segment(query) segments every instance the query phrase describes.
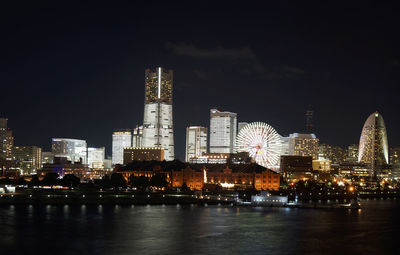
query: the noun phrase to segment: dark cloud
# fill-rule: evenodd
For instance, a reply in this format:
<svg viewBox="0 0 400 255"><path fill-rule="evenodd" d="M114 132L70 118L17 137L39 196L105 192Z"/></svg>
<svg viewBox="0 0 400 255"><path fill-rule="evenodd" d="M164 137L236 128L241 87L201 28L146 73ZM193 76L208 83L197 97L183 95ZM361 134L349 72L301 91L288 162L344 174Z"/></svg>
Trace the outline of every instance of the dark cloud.
<svg viewBox="0 0 400 255"><path fill-rule="evenodd" d="M217 47L209 49L198 47L192 44L184 43L177 43L167 42L165 48L175 55L193 58L195 59L209 61L223 61L230 66L234 68L238 73L249 75L256 75L260 78L270 80L279 80L285 78L292 78L303 75L306 72L302 69L297 67L286 66L270 68L265 67L251 48L247 46L239 48L233 48ZM205 72L198 69L194 70L195 75L201 79L207 79L209 75Z"/></svg>
<svg viewBox="0 0 400 255"><path fill-rule="evenodd" d="M195 70L194 71L195 75L199 78L204 80L208 78L209 76L206 72L202 70L197 69Z"/></svg>
<svg viewBox="0 0 400 255"><path fill-rule="evenodd" d="M197 47L192 44L182 43L173 43L169 42L166 44L166 48L176 55L180 55L185 56L202 59L214 59L225 58L230 60L237 59L244 59L257 60L256 56L252 50L248 47L239 48L235 49L228 49L220 47L213 49L202 49Z"/></svg>

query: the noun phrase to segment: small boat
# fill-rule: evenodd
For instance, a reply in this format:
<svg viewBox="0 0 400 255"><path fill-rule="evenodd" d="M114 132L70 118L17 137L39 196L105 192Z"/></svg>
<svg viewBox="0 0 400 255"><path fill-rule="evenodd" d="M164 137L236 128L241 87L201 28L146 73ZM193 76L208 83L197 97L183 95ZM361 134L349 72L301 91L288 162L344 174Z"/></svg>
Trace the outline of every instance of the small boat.
<svg viewBox="0 0 400 255"><path fill-rule="evenodd" d="M361 209L361 203L358 201L356 200L352 202L347 204L336 204L331 207L335 208L350 209Z"/></svg>

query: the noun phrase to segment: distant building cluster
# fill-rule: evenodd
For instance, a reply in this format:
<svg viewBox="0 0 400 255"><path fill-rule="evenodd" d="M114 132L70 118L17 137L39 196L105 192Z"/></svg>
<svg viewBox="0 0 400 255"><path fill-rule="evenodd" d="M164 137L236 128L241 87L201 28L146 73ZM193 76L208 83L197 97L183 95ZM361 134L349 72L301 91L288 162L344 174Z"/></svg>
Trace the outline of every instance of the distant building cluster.
<svg viewBox="0 0 400 255"><path fill-rule="evenodd" d="M0 167L1 171L0 175L15 178L22 176L30 176L36 174L42 176L48 172L57 172L62 176L65 174L72 173L87 180L103 176L111 171L111 159L105 157L105 147L96 148L88 147L85 140L65 138L51 138L51 151L42 151L41 147L29 145L14 145L13 131L8 128L8 119L4 118L0 118Z"/></svg>

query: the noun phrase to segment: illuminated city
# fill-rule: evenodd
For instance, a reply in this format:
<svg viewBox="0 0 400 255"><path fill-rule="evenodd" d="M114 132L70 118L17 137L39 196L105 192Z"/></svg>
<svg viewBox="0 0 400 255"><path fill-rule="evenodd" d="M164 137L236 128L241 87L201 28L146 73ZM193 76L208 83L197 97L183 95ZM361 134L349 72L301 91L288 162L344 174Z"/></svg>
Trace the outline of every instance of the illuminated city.
<svg viewBox="0 0 400 255"><path fill-rule="evenodd" d="M311 254L398 254L396 239L400 232L397 224L400 211L400 119L398 115L398 85L400 81L400 37L398 33L398 7L389 3L372 5L286 2L278 3L185 3L147 2L119 4L101 1L94 4L83 3L69 7L57 3L9 3L4 14L3 48L0 111L0 227L2 234L0 245L3 254Z"/></svg>

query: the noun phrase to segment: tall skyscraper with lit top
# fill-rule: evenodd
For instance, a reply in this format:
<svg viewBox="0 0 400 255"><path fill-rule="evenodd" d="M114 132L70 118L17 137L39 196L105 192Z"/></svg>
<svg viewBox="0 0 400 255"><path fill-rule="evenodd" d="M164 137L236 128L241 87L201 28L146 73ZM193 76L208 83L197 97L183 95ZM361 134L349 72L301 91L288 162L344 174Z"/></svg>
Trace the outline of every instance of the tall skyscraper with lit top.
<svg viewBox="0 0 400 255"><path fill-rule="evenodd" d="M172 104L173 100L173 71L159 67L155 69L146 69L145 74L145 94L144 117L143 123L142 146L145 147L159 147L164 148L164 156L166 161L174 160L174 142L173 119L173 108Z"/></svg>
<svg viewBox="0 0 400 255"><path fill-rule="evenodd" d="M389 155L388 142L385 124L383 118L381 114L376 112L370 115L367 119L363 127L360 139L359 147L358 162L369 164L375 175L376 175L382 165L389 163Z"/></svg>

